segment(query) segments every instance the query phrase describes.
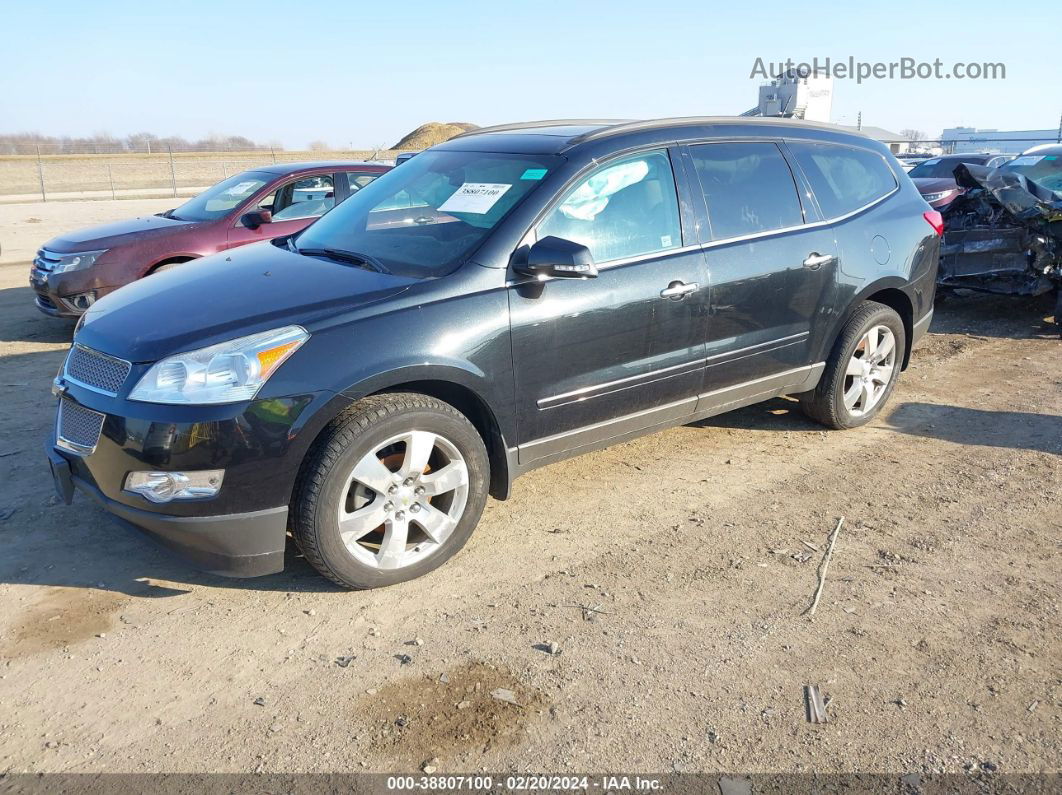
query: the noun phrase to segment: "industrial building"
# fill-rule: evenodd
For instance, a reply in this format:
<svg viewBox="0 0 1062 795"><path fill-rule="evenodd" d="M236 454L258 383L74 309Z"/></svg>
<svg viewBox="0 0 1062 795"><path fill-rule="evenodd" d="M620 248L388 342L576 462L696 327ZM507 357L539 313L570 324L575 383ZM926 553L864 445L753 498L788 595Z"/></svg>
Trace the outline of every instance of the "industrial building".
<svg viewBox="0 0 1062 795"><path fill-rule="evenodd" d="M994 129L980 129L969 127L945 128L941 134L940 146L944 153L964 153L979 152L1017 154L1037 145L1062 142L1062 129L1005 131Z"/></svg>
<svg viewBox="0 0 1062 795"><path fill-rule="evenodd" d="M786 117L826 123L831 123L833 88L833 78L824 72L805 73L794 69L760 86L757 105L741 114L745 116ZM900 154L908 151L911 145L898 134L879 127L838 125L841 129L861 133L876 140L886 143L893 153Z"/></svg>

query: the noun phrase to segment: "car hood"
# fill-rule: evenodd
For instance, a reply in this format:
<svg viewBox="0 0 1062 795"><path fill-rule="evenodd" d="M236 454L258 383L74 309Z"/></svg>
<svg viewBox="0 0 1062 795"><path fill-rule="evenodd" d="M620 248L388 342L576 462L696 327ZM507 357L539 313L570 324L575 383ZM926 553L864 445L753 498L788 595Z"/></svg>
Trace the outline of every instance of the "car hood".
<svg viewBox="0 0 1062 795"><path fill-rule="evenodd" d="M377 301L407 289L416 279L374 272L353 265L303 256L265 241L197 260L134 282L97 301L86 314L76 338L79 343L132 362L154 362L169 355L291 324L300 324L312 331L315 323L334 317L336 313Z"/></svg>
<svg viewBox="0 0 1062 795"><path fill-rule="evenodd" d="M42 247L57 253L68 253L82 251L106 249L117 245L191 229L202 225L198 223L150 215L78 230L52 238Z"/></svg>
<svg viewBox="0 0 1062 795"><path fill-rule="evenodd" d="M915 178L912 180L917 188L922 194L939 192L955 189L957 185L954 179L949 177L941 178Z"/></svg>

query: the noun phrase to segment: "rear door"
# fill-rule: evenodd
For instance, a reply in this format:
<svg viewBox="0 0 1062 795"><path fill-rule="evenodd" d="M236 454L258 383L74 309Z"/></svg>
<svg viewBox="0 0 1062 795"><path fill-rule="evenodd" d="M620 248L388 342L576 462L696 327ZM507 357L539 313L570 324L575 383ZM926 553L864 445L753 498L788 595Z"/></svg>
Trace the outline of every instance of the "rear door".
<svg viewBox="0 0 1062 795"><path fill-rule="evenodd" d="M230 221L227 249L253 242L281 237L300 231L335 205L335 173L323 172L302 175L279 183L271 191L239 210ZM272 221L253 229L246 227L241 220L243 215L255 209L268 209L272 215Z"/></svg>
<svg viewBox="0 0 1062 795"><path fill-rule="evenodd" d="M895 174L883 155L866 148L845 144L789 140L787 146L795 166L806 180L819 211L838 243L840 258L838 280L826 302L828 306L847 307L856 294L877 279L904 269L910 252L917 248L924 232L920 208L884 200L900 189ZM832 344L837 322L823 322L813 330L824 336L812 342L825 356Z"/></svg>
<svg viewBox="0 0 1062 795"><path fill-rule="evenodd" d="M670 152L660 148L605 162L569 188L532 233L539 239L551 235L582 243L590 249L600 273L596 278L538 281L512 274L509 298L517 396L521 463L558 455L691 415L702 378L708 288L704 262L691 227L682 222Z"/></svg>
<svg viewBox="0 0 1062 795"><path fill-rule="evenodd" d="M819 220L815 206L800 200L797 180L777 141L724 141L692 145L688 149L689 162L700 187L708 222L705 254L712 285L704 390L708 394L748 387L754 394L756 382L772 380L811 364L809 339L829 284L836 278L837 245L830 230L811 225Z"/></svg>

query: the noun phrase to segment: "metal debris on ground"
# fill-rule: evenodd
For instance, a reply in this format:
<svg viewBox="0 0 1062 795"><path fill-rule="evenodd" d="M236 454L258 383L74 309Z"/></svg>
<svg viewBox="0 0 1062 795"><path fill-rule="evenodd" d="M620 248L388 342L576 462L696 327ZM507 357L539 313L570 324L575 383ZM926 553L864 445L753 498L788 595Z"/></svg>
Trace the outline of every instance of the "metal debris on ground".
<svg viewBox="0 0 1062 795"><path fill-rule="evenodd" d="M809 684L804 686L805 703L807 722L819 724L828 722L828 718L822 696L819 690L818 686Z"/></svg>
<svg viewBox="0 0 1062 795"><path fill-rule="evenodd" d="M839 519L834 529L829 538L828 544L818 574L819 579L817 588L812 603L805 612L808 615L814 615L820 599L825 582L826 576L834 546L839 532L844 522L844 518L842 515Z"/></svg>
<svg viewBox="0 0 1062 795"><path fill-rule="evenodd" d="M260 696L255 699L253 703L258 706L265 706L265 698Z"/></svg>
<svg viewBox="0 0 1062 795"><path fill-rule="evenodd" d="M336 664L340 667L345 668L349 666L351 662L355 659L355 655L344 655L336 658Z"/></svg>

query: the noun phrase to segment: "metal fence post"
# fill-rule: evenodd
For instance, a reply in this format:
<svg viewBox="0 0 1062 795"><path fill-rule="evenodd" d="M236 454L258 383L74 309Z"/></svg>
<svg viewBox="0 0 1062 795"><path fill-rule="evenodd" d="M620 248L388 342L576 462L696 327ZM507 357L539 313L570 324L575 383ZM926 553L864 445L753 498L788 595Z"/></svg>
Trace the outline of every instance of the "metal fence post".
<svg viewBox="0 0 1062 795"><path fill-rule="evenodd" d="M43 168L43 164L41 159L40 146L36 146L37 161L39 177L40 189L42 197L42 201L47 202L46 194L44 173Z"/></svg>
<svg viewBox="0 0 1062 795"><path fill-rule="evenodd" d="M172 146L168 146L169 160L171 175L171 181L173 197L177 197L177 191Z"/></svg>
<svg viewBox="0 0 1062 795"><path fill-rule="evenodd" d="M271 146L270 151L271 149L271 154L273 163L276 164L277 160L275 151L274 147Z"/></svg>
<svg viewBox="0 0 1062 795"><path fill-rule="evenodd" d="M111 164L109 161L107 164L107 170L110 187L112 195L112 200L116 198Z"/></svg>

